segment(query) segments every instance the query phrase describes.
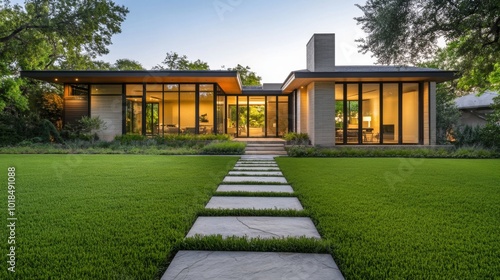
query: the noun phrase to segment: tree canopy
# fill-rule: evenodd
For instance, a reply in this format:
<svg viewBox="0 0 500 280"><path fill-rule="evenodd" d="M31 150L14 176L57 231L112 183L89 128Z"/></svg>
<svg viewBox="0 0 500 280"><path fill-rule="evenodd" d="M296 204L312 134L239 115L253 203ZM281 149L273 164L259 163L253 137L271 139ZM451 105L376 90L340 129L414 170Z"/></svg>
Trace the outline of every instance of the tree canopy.
<svg viewBox="0 0 500 280"><path fill-rule="evenodd" d="M237 71L240 75L241 81L243 85L248 86L257 86L261 84L261 79L263 79L254 72L250 70L252 69L248 66L243 66L239 64L236 67L232 68L228 68L228 70Z"/></svg>
<svg viewBox="0 0 500 280"><path fill-rule="evenodd" d="M210 70L208 63L199 59L193 61L189 60L186 55L180 55L175 52L168 52L164 61L153 68L153 69L158 70ZM251 70L250 66L243 66L239 64L235 67L226 69L232 71L237 71L240 75L241 80L242 84L247 86L256 85L260 85L261 77Z"/></svg>
<svg viewBox="0 0 500 280"><path fill-rule="evenodd" d="M186 55L180 55L175 52L170 52L166 54L166 57L162 63L157 65L152 69L161 70L210 70L209 64L199 59L195 61L190 61Z"/></svg>
<svg viewBox="0 0 500 280"><path fill-rule="evenodd" d="M365 15L354 19L361 25L363 30L368 34L366 38L358 39L360 51L364 53L372 52L381 64L395 64L414 65L433 58L438 54L442 63L440 66L449 70L457 70L461 76L458 86L465 90L480 89L500 89L500 83L495 82L500 75L500 0L368 0L364 6L357 5ZM440 40L444 40L447 46L443 48L438 47Z"/></svg>
<svg viewBox="0 0 500 280"><path fill-rule="evenodd" d="M113 35L121 32L121 25L128 12L127 8L116 4L110 0L25 0L24 5L18 4L12 4L8 1L1 1L0 6L0 111L9 105L26 109L27 103L26 99L22 94L22 81L17 77L20 70L41 70L63 68L69 70L94 68L95 64L93 60L97 57L108 53L108 49Z"/></svg>

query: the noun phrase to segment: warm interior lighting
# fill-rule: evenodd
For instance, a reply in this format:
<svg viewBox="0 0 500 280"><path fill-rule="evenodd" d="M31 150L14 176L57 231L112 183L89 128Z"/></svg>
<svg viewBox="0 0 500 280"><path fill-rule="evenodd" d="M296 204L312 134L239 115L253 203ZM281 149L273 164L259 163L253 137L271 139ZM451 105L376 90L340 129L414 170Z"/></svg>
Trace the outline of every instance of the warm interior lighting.
<svg viewBox="0 0 500 280"><path fill-rule="evenodd" d="M372 119L371 116L363 116L363 120L364 122L368 122L368 127L369 127L372 125L370 124Z"/></svg>

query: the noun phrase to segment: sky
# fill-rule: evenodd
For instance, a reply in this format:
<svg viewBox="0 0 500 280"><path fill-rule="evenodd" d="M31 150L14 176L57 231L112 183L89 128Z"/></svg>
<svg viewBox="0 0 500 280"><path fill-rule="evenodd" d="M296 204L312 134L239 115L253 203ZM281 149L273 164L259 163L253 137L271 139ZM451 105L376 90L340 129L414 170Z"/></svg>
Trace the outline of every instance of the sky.
<svg viewBox="0 0 500 280"><path fill-rule="evenodd" d="M292 71L306 68L306 44L314 33L336 33L336 65L370 65L376 63L370 54L359 54L355 40L365 35L354 19L363 13L354 4L364 4L364 0L204 0L113 0L117 4L126 6L130 11L122 25L122 33L113 36L113 45L109 46L110 53L100 59L113 63L118 59L124 58L136 60L148 70L163 61L168 51L187 56L189 60L201 60L207 62L212 70L234 67L238 64L248 66L260 76L263 83L282 83Z"/></svg>

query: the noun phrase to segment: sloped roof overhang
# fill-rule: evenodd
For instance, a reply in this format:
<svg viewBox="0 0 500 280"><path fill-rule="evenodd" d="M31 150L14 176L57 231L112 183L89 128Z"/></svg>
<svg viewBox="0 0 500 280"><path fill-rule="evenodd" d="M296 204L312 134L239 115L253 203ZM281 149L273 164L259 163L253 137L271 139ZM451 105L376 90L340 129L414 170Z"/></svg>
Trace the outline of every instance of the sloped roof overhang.
<svg viewBox="0 0 500 280"><path fill-rule="evenodd" d="M320 72L298 71L293 71L287 78L283 84L282 89L283 93L289 93L296 89L306 86L313 82L424 82L426 81L441 82L452 80L456 78L456 72L452 71L403 71L399 72L393 71L352 71Z"/></svg>
<svg viewBox="0 0 500 280"><path fill-rule="evenodd" d="M237 71L214 70L198 71L145 70L143 71L21 71L21 77L31 78L48 82L61 84L68 83L91 84L95 84L132 83L217 83L225 93L241 94L242 88L240 77Z"/></svg>

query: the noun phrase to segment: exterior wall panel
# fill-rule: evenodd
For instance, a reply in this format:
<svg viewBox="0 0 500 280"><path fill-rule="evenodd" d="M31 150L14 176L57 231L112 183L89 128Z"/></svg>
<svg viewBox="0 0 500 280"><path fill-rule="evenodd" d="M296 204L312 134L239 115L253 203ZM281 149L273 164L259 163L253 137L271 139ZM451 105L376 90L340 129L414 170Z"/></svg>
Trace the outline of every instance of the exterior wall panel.
<svg viewBox="0 0 500 280"><path fill-rule="evenodd" d="M430 134L430 145L436 145L436 83L434 82L430 82L429 93L430 114L429 123L430 121L430 130L429 128Z"/></svg>
<svg viewBox="0 0 500 280"><path fill-rule="evenodd" d="M85 98L71 98L67 97L64 101L64 125L76 123L79 120L84 116L88 116L89 115L88 108L88 100Z"/></svg>
<svg viewBox="0 0 500 280"><path fill-rule="evenodd" d="M98 117L106 123L106 129L98 134L99 138L102 140L109 141L113 140L116 135L122 135L122 95L112 96L101 96L93 95L91 98L91 117Z"/></svg>

